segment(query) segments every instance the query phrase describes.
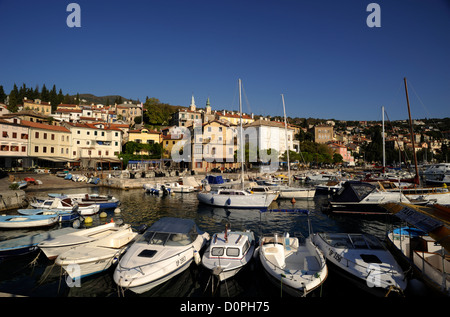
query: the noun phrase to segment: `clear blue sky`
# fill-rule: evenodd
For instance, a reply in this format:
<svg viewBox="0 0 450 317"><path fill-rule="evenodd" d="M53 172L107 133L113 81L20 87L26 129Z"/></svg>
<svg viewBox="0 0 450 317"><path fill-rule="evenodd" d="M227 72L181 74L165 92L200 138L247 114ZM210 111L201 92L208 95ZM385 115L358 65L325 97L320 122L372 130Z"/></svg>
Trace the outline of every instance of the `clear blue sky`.
<svg viewBox="0 0 450 317"><path fill-rule="evenodd" d="M381 120L381 105L385 107L390 120L408 118L403 81L407 77L413 118L429 118L450 117L450 0L397 0L393 1L337 0L212 0L206 1L188 0L130 1L70 0L40 1L0 0L0 83L8 94L14 83L18 85L57 87L70 94L91 93L99 96L118 94L128 98L144 100L146 96L155 97L168 104L188 106L193 93L198 106L204 107L209 96L213 110L238 109L237 79L242 78L244 90L243 111L266 115L283 115L281 93L285 96L287 116L350 120ZM81 28L68 28L66 7L73 1L81 6ZM369 28L365 22L369 14L366 9L370 2L379 3L381 10L381 28Z"/></svg>

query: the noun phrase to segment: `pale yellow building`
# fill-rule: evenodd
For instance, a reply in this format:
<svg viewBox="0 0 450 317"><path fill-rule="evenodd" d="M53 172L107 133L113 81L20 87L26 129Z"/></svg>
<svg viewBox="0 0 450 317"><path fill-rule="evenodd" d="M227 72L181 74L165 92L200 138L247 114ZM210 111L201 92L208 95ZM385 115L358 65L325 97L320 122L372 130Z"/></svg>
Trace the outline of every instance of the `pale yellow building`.
<svg viewBox="0 0 450 317"><path fill-rule="evenodd" d="M32 110L40 113L47 116L50 116L52 112L51 106L51 102L44 102L39 99L35 99L34 101L24 98L23 101L23 108L26 110Z"/></svg>
<svg viewBox="0 0 450 317"><path fill-rule="evenodd" d="M145 128L141 128L143 129L134 130L130 130L128 133L128 141L130 141L138 143L146 143L148 144L161 143L161 137L162 133L158 131Z"/></svg>
<svg viewBox="0 0 450 317"><path fill-rule="evenodd" d="M29 127L29 138L28 155L33 159L34 163L33 165L43 165L42 161L48 161L56 163L66 163L69 161L71 148L71 134L70 130L64 127L22 120L21 125Z"/></svg>

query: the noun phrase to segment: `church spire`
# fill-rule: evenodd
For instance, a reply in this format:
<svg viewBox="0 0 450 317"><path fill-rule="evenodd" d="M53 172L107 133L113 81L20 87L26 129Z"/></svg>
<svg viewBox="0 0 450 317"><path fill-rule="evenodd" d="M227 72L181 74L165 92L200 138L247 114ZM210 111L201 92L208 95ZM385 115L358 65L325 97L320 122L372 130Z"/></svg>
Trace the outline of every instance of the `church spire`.
<svg viewBox="0 0 450 317"><path fill-rule="evenodd" d="M209 114L211 113L211 110L209 97L207 98L206 107L206 113Z"/></svg>
<svg viewBox="0 0 450 317"><path fill-rule="evenodd" d="M191 111L195 111L196 109L195 101L194 96L192 93L190 108Z"/></svg>

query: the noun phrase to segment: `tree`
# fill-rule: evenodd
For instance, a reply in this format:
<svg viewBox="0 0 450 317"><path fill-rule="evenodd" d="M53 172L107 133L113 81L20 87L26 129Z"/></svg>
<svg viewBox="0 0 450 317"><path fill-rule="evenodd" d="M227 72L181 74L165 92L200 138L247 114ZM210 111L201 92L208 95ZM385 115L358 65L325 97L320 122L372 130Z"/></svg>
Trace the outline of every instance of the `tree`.
<svg viewBox="0 0 450 317"><path fill-rule="evenodd" d="M49 100L49 92L45 85L46 84L44 84L41 91L40 97L41 101L43 101L48 102Z"/></svg>
<svg viewBox="0 0 450 317"><path fill-rule="evenodd" d="M4 91L4 89L2 85L0 85L0 103L5 103L6 97L7 97Z"/></svg>
<svg viewBox="0 0 450 317"><path fill-rule="evenodd" d="M333 155L333 163L343 163L343 158L341 154L335 153Z"/></svg>
<svg viewBox="0 0 450 317"><path fill-rule="evenodd" d="M18 108L17 104L18 105L20 103L19 98L19 92L16 84L14 84L13 88L9 95L9 102L7 107L10 112L17 112Z"/></svg>

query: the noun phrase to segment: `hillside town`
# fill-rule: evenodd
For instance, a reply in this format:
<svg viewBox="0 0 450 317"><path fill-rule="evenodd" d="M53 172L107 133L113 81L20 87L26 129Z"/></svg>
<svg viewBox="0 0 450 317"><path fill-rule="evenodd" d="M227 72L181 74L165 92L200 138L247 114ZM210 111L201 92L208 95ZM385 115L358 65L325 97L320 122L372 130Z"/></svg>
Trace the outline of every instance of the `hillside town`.
<svg viewBox="0 0 450 317"><path fill-rule="evenodd" d="M363 165L367 163L381 164L369 156L367 150L375 137L367 131L381 131L382 122L326 120L315 120L312 125L305 119L302 124L293 123L291 119L286 125L282 117L272 118L229 110L213 110L208 97L203 108L197 105L193 95L189 105L178 109L171 114L167 125L148 125L143 119L147 108L141 103L134 104L129 101L114 105L90 104L80 101L73 104L59 103L53 110L50 102L24 97L16 112L9 111L6 104L0 104L0 168L17 171L33 169L39 167L81 169L147 169L155 166L188 169L200 172L223 171L239 167L237 152L239 145L239 129L241 120L246 144L249 167L260 167L265 164L260 153L275 153L280 165L286 164L286 149L290 150L292 168L309 165L322 164L349 166ZM391 152L398 153L403 152L412 153L414 141L414 150L422 162L446 161L449 142L449 131L442 131L417 119L413 122L415 133L412 141L408 121L395 122L393 128L386 128L384 144ZM311 145L320 146L328 159L324 160L306 150ZM411 162L411 157L402 160L402 154L396 154L391 163Z"/></svg>

